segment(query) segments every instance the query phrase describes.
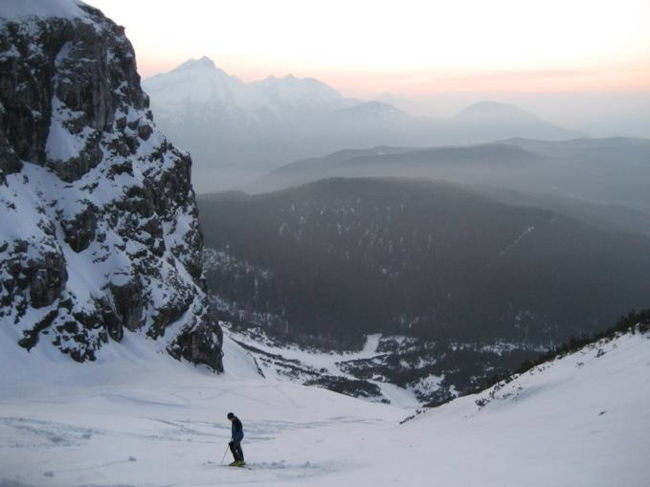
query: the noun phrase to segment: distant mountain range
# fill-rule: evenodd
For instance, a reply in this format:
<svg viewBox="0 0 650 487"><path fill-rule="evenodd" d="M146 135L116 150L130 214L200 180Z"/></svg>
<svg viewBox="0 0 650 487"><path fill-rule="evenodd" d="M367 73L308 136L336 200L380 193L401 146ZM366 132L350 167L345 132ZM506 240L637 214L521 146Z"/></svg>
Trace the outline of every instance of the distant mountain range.
<svg viewBox="0 0 650 487"><path fill-rule="evenodd" d="M429 148L377 147L370 149L340 151L324 157L301 160L277 169L245 188L249 192L267 192L333 177L404 177L434 180L446 180L473 186L475 190L508 203L546 208L563 213L602 227L650 234L650 140L622 138L600 139L576 139L568 141L543 141L517 138L486 144Z"/></svg>
<svg viewBox="0 0 650 487"><path fill-rule="evenodd" d="M159 116L178 113L200 104L201 112L206 113L214 111L210 116L215 120L219 118L227 119L237 115L241 120L250 122L267 118L281 119L290 118L315 111L332 111L356 105L358 102L344 98L335 90L315 79L300 79L290 75L280 78L271 76L259 81L246 83L217 67L211 59L204 57L197 60L189 60L171 71L148 78L144 83Z"/></svg>
<svg viewBox="0 0 650 487"><path fill-rule="evenodd" d="M324 83L310 78L301 79L290 75L280 78L271 77L258 81L246 83L216 67L211 59L204 57L197 60L190 60L171 71L145 80L142 84L149 95L156 123L181 147L190 151L195 162L194 183L199 192L213 191L242 183L293 160L344 149L388 145L430 146L444 144L461 144L485 142L512 137L529 137L543 139L568 139L581 134L552 125L515 106L491 102L481 102L469 107L450 119L414 117L389 104L376 101L364 101L345 97Z"/></svg>
<svg viewBox="0 0 650 487"><path fill-rule="evenodd" d="M577 132L564 129L543 120L533 114L514 105L489 101L482 101L467 107L453 117L448 121L451 133L463 138L465 143L477 144L477 143L515 137L549 140L560 140L578 137L584 135ZM455 143L453 136L446 143Z"/></svg>

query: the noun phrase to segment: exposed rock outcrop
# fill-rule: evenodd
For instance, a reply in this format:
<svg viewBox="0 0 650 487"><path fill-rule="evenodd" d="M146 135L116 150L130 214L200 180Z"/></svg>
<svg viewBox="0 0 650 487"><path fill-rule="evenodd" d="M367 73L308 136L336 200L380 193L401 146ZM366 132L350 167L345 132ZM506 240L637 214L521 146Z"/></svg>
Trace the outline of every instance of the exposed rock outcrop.
<svg viewBox="0 0 650 487"><path fill-rule="evenodd" d="M94 360L99 349L110 340L120 342L127 330L150 336L173 356L221 370L221 330L212 315L206 298L201 258L203 242L190 176L191 162L189 155L174 147L154 125L147 95L141 89L133 49L123 30L94 8L69 0L50 2L33 1L33 13L17 4L15 16L10 5L0 8L0 243L0 322L17 332L17 342L28 350L47 340L77 361Z"/></svg>

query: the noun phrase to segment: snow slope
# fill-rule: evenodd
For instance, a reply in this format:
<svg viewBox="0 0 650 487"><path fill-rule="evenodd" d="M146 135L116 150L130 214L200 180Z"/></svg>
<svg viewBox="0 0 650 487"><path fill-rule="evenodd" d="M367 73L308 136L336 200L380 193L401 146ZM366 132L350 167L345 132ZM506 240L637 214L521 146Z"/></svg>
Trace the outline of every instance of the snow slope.
<svg viewBox="0 0 650 487"><path fill-rule="evenodd" d="M13 372L0 378L0 485L4 487L47 486L111 486L304 485L308 486L363 485L526 486L648 486L650 467L646 459L650 443L650 338L642 335L625 335L531 370L508 384L475 396L466 396L400 425L407 410L365 402L318 389L258 378L251 358L226 337L224 345L226 374L216 377L174 361L165 354L153 354L137 334L128 333L119 357L102 356L103 363L78 365L36 349L31 354L11 346L0 336L0 367ZM218 466L230 433L225 415L231 409L243 419L246 435L243 448L251 469L232 469Z"/></svg>
<svg viewBox="0 0 650 487"><path fill-rule="evenodd" d="M228 323L220 322L224 335L236 344L241 343L255 360L256 365L259 369L258 375L280 381L290 381L301 385L317 378L333 377L351 381L359 379L345 370L345 364L360 360L369 360L387 354L378 350L381 334L368 335L363 349L356 352L337 352L312 349L305 350L296 345L275 343L260 330L254 332L243 330L234 330ZM367 383L378 387L378 395L368 395L367 400L392 404L404 408L416 408L421 404L413 390L400 387L385 380L370 379ZM362 389L355 397L364 397ZM435 380L441 378L433 376L426 379ZM321 387L327 387L321 383Z"/></svg>

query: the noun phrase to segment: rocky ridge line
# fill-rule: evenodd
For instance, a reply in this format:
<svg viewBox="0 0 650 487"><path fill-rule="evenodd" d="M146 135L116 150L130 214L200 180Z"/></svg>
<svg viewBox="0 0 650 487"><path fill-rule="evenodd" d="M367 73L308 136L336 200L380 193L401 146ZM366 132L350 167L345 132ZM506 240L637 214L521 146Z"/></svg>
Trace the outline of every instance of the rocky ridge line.
<svg viewBox="0 0 650 487"><path fill-rule="evenodd" d="M0 18L0 206L2 213L0 228L0 322L15 331L17 343L28 350L46 340L77 361L95 360L101 347L110 341L121 341L126 329L153 338L174 357L208 365L218 371L222 370L221 357L222 333L209 308L202 271L202 237L190 176L191 160L188 154L174 147L154 125L147 95L141 89L133 49L122 29L97 10L79 2L80 16L29 16L18 18Z"/></svg>

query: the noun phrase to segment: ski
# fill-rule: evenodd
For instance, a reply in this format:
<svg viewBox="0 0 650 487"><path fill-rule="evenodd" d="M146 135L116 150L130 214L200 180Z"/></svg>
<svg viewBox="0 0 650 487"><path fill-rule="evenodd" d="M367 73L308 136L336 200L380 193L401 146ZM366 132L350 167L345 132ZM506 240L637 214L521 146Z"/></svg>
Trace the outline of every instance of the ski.
<svg viewBox="0 0 650 487"><path fill-rule="evenodd" d="M251 465L247 464L241 465L235 465L223 464L216 462L212 461L208 461L203 465L210 465L223 467L236 468L242 468L250 470L252 470L252 469Z"/></svg>

